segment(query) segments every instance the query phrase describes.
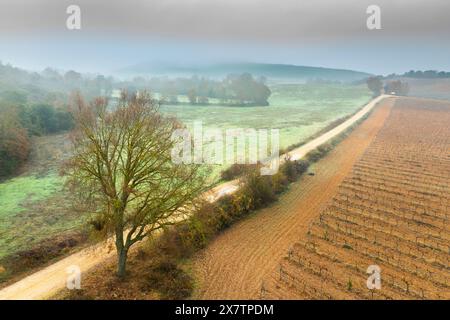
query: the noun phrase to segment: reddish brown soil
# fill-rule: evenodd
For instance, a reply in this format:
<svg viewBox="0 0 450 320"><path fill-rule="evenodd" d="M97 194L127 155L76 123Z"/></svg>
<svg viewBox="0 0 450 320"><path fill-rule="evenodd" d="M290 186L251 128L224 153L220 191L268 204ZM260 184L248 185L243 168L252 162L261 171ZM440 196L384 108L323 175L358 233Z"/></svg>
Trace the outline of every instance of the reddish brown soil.
<svg viewBox="0 0 450 320"><path fill-rule="evenodd" d="M397 100L384 126L345 179L340 183L339 190L303 236L291 248L266 280L264 298L301 299L450 299L450 181L450 104L433 100L402 98ZM367 268L372 265L379 266L382 287L369 291Z"/></svg>

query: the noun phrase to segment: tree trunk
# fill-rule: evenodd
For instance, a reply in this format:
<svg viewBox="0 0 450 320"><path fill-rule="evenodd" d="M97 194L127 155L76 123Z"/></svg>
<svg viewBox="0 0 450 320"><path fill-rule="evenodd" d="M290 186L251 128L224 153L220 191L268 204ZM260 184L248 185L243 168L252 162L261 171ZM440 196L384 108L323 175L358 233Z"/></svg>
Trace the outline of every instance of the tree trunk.
<svg viewBox="0 0 450 320"><path fill-rule="evenodd" d="M118 249L118 269L117 273L120 278L124 278L126 274L126 270L127 254L127 249L123 248L119 249L121 250Z"/></svg>

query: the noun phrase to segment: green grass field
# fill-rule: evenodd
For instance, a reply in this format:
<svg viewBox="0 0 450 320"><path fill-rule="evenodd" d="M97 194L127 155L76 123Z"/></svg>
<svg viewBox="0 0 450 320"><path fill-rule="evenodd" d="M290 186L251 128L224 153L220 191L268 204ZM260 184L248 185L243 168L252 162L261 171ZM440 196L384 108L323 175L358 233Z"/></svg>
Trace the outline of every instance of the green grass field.
<svg viewBox="0 0 450 320"><path fill-rule="evenodd" d="M176 105L165 105L161 107L161 111L175 116L182 121L190 128L195 121L202 121L203 129L212 128L226 129L230 128L279 129L280 137L280 148L284 149L292 145L306 141L311 136L322 129L335 120L346 116L354 112L370 100L371 95L366 86L355 86L334 84L330 85L302 84L284 84L271 86L272 95L269 100L270 106L252 107L238 107L222 106L213 102L209 105L193 105L187 104L187 97L180 96L179 100L184 104ZM212 176L216 177L225 166L214 166Z"/></svg>
<svg viewBox="0 0 450 320"><path fill-rule="evenodd" d="M176 116L189 126L192 122L202 120L204 127L225 128L269 128L280 129L280 144L282 148L303 141L335 120L352 113L370 100L370 94L364 86L328 85L308 85L279 85L271 87L272 93L269 107L234 107L215 105L204 106L186 105L170 105L162 107L162 111ZM41 137L38 155L30 163L31 169L19 177L0 183L0 259L15 252L26 249L44 240L80 226L83 217L71 209L69 196L62 191L63 180L56 174L57 160L54 156L62 149L63 141L62 137Z"/></svg>
<svg viewBox="0 0 450 320"><path fill-rule="evenodd" d="M63 134L33 138L33 146L30 158L23 169L23 173L19 176L0 183L0 261L5 257L20 251L29 249L47 239L59 236L65 232L79 227L83 218L72 209L70 197L63 189L64 180L57 172L63 155L67 155L68 149L66 145L67 136Z"/></svg>
<svg viewBox="0 0 450 320"><path fill-rule="evenodd" d="M78 215L70 210L70 204L67 197L62 190L63 183L63 179L54 172L42 176L28 175L30 176L21 176L7 181L0 184L0 201L1 205L0 214L0 259L15 252L29 248L45 239L51 238L80 225L83 217Z"/></svg>
<svg viewBox="0 0 450 320"><path fill-rule="evenodd" d="M196 121L202 121L204 127L219 128L253 128L257 129L266 128L280 129L280 147L284 148L303 141L316 132L325 127L332 121L352 113L371 99L371 95L365 86L295 84L297 85L277 85L271 87L272 94L269 100L270 105L263 107L235 107L215 105L201 106L182 104L184 105L168 105L162 106L161 111L175 116L188 125Z"/></svg>

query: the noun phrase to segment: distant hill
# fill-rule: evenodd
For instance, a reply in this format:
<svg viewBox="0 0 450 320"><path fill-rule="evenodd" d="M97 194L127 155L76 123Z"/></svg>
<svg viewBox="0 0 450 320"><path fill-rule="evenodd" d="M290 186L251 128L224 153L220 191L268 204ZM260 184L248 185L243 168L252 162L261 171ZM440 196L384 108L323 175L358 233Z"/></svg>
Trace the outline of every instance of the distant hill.
<svg viewBox="0 0 450 320"><path fill-rule="evenodd" d="M370 74L363 72L348 70L317 67L291 65L285 64L246 63L239 63L217 64L201 66L175 66L164 64L158 64L143 63L125 68L118 72L123 75L140 75L159 76L163 75L172 76L189 76L193 75L204 76L215 78L222 78L228 74L242 73L247 72L257 76L266 76L270 81L277 80L299 81L302 82L312 80L338 81L349 82L357 81L368 77Z"/></svg>

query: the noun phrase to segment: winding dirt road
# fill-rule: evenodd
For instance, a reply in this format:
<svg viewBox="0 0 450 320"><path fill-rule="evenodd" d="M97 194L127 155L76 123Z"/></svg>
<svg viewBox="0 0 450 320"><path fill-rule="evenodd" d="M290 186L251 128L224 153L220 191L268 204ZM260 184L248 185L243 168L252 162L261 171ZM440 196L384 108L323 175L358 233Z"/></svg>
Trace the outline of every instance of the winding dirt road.
<svg viewBox="0 0 450 320"><path fill-rule="evenodd" d="M259 215L255 225L250 223L255 219L249 219L218 238L204 254L204 259L198 259L197 265L202 267L204 283L214 280L219 282L204 287L198 297L218 298L247 297L249 293L253 293L260 284L261 272L271 270L273 263L266 264L267 260L275 262L280 260L276 257L285 253L282 243L290 243L300 223L291 223L289 216L304 223L309 219L299 219L294 210L285 210L285 217L277 222L272 217L278 213L273 213L273 207ZM11 299L45 299L51 297L66 286L66 280L70 273L70 268L76 266L83 273L116 254L110 240L106 243L102 243L69 256L11 285L0 290L0 300ZM390 96L384 95L371 101L357 113L342 124L302 146L290 152L291 158L295 160L299 159L307 153L342 132L369 112L378 102ZM324 192L329 186L313 184L316 189L311 190L308 197L303 196L302 192L308 192L308 185L302 180L302 186L294 186L297 191L292 196L292 191L282 203L293 201L291 207L295 208L297 198L307 198L309 202L321 202L321 199L314 200L310 194ZM238 181L234 180L220 185L212 189L208 195L211 201L225 194L234 192L238 187ZM248 252L237 260L233 259L233 249ZM264 264L263 270L252 270L252 266ZM242 225L249 232L247 236L241 231ZM239 285L233 285L243 279L253 281L246 281ZM264 234L263 230L268 231L268 237L260 237ZM239 232L240 236L234 237L232 232ZM231 252L228 263L226 252ZM202 263L206 257L213 260ZM335 168L333 172L341 170L343 168ZM235 274L229 272L235 271L240 271ZM250 245L242 246L243 242ZM313 178L319 180L320 176ZM286 234L287 240L283 240ZM226 239L231 239L229 243Z"/></svg>

